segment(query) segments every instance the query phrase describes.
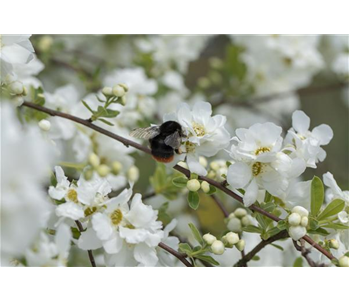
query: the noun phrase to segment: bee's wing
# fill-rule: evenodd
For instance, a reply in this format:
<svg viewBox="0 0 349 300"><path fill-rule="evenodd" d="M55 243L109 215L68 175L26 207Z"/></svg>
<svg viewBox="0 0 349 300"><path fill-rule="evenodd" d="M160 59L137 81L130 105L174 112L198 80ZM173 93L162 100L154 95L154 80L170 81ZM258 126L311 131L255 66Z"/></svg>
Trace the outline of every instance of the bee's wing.
<svg viewBox="0 0 349 300"><path fill-rule="evenodd" d="M181 137L178 131L177 131L172 134L166 137L164 141L166 145L167 145L175 149L178 149L180 147L181 143Z"/></svg>
<svg viewBox="0 0 349 300"><path fill-rule="evenodd" d="M137 138L147 139L151 139L155 137L160 134L160 127L158 126L150 126L152 127L134 129L130 132L130 136Z"/></svg>

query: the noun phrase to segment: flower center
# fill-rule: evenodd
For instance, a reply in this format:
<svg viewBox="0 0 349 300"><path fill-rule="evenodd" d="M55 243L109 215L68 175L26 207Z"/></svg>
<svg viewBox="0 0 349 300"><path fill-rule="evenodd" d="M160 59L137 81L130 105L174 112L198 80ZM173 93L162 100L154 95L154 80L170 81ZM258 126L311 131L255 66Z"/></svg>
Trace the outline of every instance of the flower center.
<svg viewBox="0 0 349 300"><path fill-rule="evenodd" d="M185 143L186 151L188 153L195 151L195 144L192 143L188 141Z"/></svg>
<svg viewBox="0 0 349 300"><path fill-rule="evenodd" d="M86 218L87 217L91 215L95 212L97 211L97 207L90 207L86 208L84 212Z"/></svg>
<svg viewBox="0 0 349 300"><path fill-rule="evenodd" d="M199 124L195 122L192 123L192 124L194 131L195 132L197 136L204 136L206 134L205 129L205 127L201 124Z"/></svg>
<svg viewBox="0 0 349 300"><path fill-rule="evenodd" d="M117 210L114 210L110 216L111 220L114 225L119 225L123 218L123 215L120 209L115 209Z"/></svg>
<svg viewBox="0 0 349 300"><path fill-rule="evenodd" d="M67 198L71 201L75 203L78 203L78 196L76 190L72 189L69 189L67 193Z"/></svg>
<svg viewBox="0 0 349 300"><path fill-rule="evenodd" d="M255 152L255 155L258 155L262 153L270 152L271 149L268 147L262 147L258 148Z"/></svg>
<svg viewBox="0 0 349 300"><path fill-rule="evenodd" d="M252 167L252 172L253 176L257 177L255 176L257 176L261 173L263 168L263 164L261 162L257 162L253 164Z"/></svg>

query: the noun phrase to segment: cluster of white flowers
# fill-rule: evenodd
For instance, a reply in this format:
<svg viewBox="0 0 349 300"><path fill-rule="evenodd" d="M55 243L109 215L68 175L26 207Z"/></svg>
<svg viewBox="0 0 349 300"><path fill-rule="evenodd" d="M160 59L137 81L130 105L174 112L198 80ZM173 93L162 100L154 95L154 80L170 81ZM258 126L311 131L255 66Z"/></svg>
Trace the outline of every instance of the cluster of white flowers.
<svg viewBox="0 0 349 300"><path fill-rule="evenodd" d="M56 214L63 222L65 218L77 221L80 221L87 226L87 230L83 232L77 242L77 245L84 250L95 250L103 247L105 251L105 261L108 266L133 266L137 265L148 266L154 266L158 264L159 260L156 248L160 241L169 239L168 232L174 228L172 224L166 234L162 229L162 223L157 220L158 211L153 210L151 206L143 204L140 194L135 194L131 200L133 192L132 188L123 190L118 196L110 199L108 195L111 191L111 187L107 179L98 177L95 173L93 179L87 180L82 177L75 183L69 182L61 167L56 167L55 170L57 182L56 186L50 186L49 191L50 198L64 202L56 206Z"/></svg>
<svg viewBox="0 0 349 300"><path fill-rule="evenodd" d="M246 36L232 36L233 41L244 48L242 58L248 67L248 79L254 87L257 95L270 95L278 92L291 91L309 84L312 78L323 66L323 60L317 48L320 40L320 36L297 36L271 35L269 36L256 36L253 38Z"/></svg>
<svg viewBox="0 0 349 300"><path fill-rule="evenodd" d="M143 53L153 53L153 56L158 68L164 69L165 68L170 68L172 64L176 65L178 71L182 73L186 72L190 61L196 60L211 36L186 36L151 36L146 39L143 38L135 41L137 48Z"/></svg>
<svg viewBox="0 0 349 300"><path fill-rule="evenodd" d="M16 117L14 109L9 103L1 103L1 120L2 124L1 135L2 142L1 169L2 173L1 180L1 224L2 228L1 233L1 265L9 265L11 258L19 258L24 254L26 250L37 237L41 229L46 227L45 226L53 207L47 199L43 186L49 178L51 166L55 157L52 145L48 141L44 139L38 127L36 126L26 126L24 129Z"/></svg>
<svg viewBox="0 0 349 300"><path fill-rule="evenodd" d="M186 162L190 171L199 175L206 175L207 171L199 161L199 156L211 157L217 154L221 150L225 148L229 145L230 135L224 126L226 122L226 117L219 115L212 116L212 109L210 104L206 102L196 102L192 109L186 104L179 105L176 113L168 114L164 116L164 122L170 120L178 122L182 127L187 137L183 139L184 144L182 148ZM179 159L183 159L182 155Z"/></svg>
<svg viewBox="0 0 349 300"><path fill-rule="evenodd" d="M227 178L228 183L234 188L246 190L243 197L245 206L249 206L257 200L259 190L263 189L267 191L272 195L284 199L290 182L291 181L302 174L307 166L316 167L316 162L321 161L325 158L326 152L320 147L329 143L333 136L333 133L330 127L326 125L321 125L317 127L311 133L309 130L310 119L301 111L296 111L293 115L293 127L284 141L281 135L282 128L272 123L256 124L247 129L236 129L236 137L233 138L233 143L230 154L234 162L229 168Z"/></svg>

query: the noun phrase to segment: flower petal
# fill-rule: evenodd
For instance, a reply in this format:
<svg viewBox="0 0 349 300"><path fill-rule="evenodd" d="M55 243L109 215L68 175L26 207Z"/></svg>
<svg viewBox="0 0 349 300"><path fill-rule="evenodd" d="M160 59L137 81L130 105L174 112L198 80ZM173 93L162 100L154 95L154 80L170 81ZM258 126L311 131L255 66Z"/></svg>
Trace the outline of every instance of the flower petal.
<svg viewBox="0 0 349 300"><path fill-rule="evenodd" d="M142 266L149 266L151 267L156 265L158 261L158 258L155 249L147 246L146 244L142 243L137 245L136 244L134 251L134 257L141 265Z"/></svg>
<svg viewBox="0 0 349 300"><path fill-rule="evenodd" d="M258 194L258 187L257 183L255 179L253 179L250 184L245 191L245 193L243 199L244 205L247 207L251 205L257 200Z"/></svg>
<svg viewBox="0 0 349 300"><path fill-rule="evenodd" d="M240 162L233 163L235 164L230 165L228 170L227 177L227 182L234 188L244 188L250 181L252 177L252 171L250 166L244 163Z"/></svg>
<svg viewBox="0 0 349 300"><path fill-rule="evenodd" d="M98 249L102 247L102 243L100 239L99 240L94 229L92 228L88 228L86 231L82 232L78 241L78 247L83 250L94 250Z"/></svg>
<svg viewBox="0 0 349 300"><path fill-rule="evenodd" d="M327 145L332 140L333 136L333 131L330 126L326 125L327 124L323 124L318 126L313 129L312 134L315 138L319 140L321 145Z"/></svg>
<svg viewBox="0 0 349 300"><path fill-rule="evenodd" d="M292 116L292 125L295 130L300 134L305 133L309 130L310 124L310 118L302 111L298 110L294 112Z"/></svg>

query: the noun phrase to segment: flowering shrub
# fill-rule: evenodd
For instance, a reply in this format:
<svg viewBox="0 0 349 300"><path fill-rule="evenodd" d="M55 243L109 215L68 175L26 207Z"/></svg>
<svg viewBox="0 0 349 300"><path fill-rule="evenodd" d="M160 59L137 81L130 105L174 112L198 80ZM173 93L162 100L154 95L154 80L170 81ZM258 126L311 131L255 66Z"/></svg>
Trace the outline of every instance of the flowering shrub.
<svg viewBox="0 0 349 300"><path fill-rule="evenodd" d="M339 36L156 36L112 37L96 36L64 37L18 35L1 37L2 141L3 145L1 223L1 264L5 266L246 266L349 266L349 193L347 183L336 181L329 166L323 164L327 156L326 147L336 135L329 125L310 126L310 118L301 108L299 95L305 92L316 76L335 76L335 88L348 89L348 44ZM217 42L223 54L209 56L203 64L200 55ZM138 138L150 140L150 148ZM109 60L110 50L117 55ZM201 63L206 66L193 71ZM80 46L89 42L88 49ZM156 165L150 154L158 160Z"/></svg>

